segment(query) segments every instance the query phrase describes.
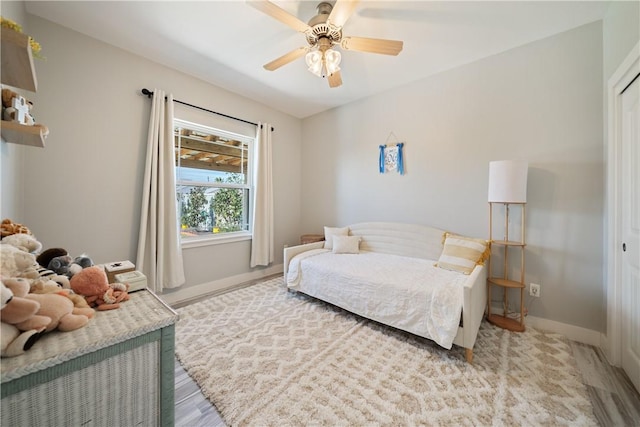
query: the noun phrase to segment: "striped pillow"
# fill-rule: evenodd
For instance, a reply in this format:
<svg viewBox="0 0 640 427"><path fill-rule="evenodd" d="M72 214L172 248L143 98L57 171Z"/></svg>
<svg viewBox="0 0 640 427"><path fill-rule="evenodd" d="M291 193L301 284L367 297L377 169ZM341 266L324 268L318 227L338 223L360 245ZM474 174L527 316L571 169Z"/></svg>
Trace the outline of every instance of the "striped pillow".
<svg viewBox="0 0 640 427"><path fill-rule="evenodd" d="M449 233L445 233L445 238L443 250L436 266L448 270L458 271L464 274L471 274L476 265L483 264L486 259L488 259L490 248L487 240L466 237Z"/></svg>

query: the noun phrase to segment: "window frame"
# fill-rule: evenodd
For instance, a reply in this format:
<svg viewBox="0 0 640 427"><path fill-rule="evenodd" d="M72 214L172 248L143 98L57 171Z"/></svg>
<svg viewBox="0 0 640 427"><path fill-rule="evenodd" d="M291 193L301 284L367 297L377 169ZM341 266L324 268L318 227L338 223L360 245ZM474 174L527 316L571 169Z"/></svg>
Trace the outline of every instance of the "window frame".
<svg viewBox="0 0 640 427"><path fill-rule="evenodd" d="M228 188L246 190L248 194L246 204L247 230L227 232L217 234L212 232L198 236L186 237L180 236L180 242L183 249L251 240L253 235L252 220L254 212L253 200L254 194L253 175L254 163L253 165L255 141L256 138L192 122L174 117L173 121L174 133L174 149L179 149L175 141L175 129L183 127L192 130L242 142L247 145L246 184L185 181L179 180L180 155L175 163L175 184L174 193L177 197L179 187L197 187ZM177 231L180 233L181 220ZM178 212L179 219L182 213Z"/></svg>

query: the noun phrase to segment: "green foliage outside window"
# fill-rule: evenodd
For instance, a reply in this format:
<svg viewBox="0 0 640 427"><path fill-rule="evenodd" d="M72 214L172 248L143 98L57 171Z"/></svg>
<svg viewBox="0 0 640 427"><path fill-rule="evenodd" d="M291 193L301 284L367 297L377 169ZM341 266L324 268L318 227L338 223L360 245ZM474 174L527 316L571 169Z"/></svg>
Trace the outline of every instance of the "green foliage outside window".
<svg viewBox="0 0 640 427"><path fill-rule="evenodd" d="M205 193L211 187L195 186L190 188L189 193L182 196L181 204L182 208L181 223L183 228L199 231L207 231L216 233L238 231L243 230L243 212L244 208L243 189L233 188L216 188L210 196ZM225 179L218 177L215 181L221 183L243 184L244 180L244 174L230 174Z"/></svg>
<svg viewBox="0 0 640 427"><path fill-rule="evenodd" d="M243 211L243 203L242 190L233 188L219 188L209 202L211 209L214 213L215 223L215 227L219 228L219 232L239 231L243 229L242 225L243 221L242 215ZM220 178L216 178L216 182L237 183L243 183L244 175L240 174L231 174L224 181Z"/></svg>
<svg viewBox="0 0 640 427"><path fill-rule="evenodd" d="M207 200L204 193L205 189L204 187L194 187L190 189L189 194L186 198L186 201L183 206L182 223L188 227L196 229L201 228L206 224L207 214L206 208Z"/></svg>

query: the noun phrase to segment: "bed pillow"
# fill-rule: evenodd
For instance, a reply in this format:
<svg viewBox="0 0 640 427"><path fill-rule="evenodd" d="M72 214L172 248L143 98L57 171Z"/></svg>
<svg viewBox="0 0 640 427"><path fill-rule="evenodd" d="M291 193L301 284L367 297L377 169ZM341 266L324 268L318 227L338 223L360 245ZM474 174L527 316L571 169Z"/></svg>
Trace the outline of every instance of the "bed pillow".
<svg viewBox="0 0 640 427"><path fill-rule="evenodd" d="M333 235L333 245L332 252L338 254L359 254L359 248L360 236L345 236Z"/></svg>
<svg viewBox="0 0 640 427"><path fill-rule="evenodd" d="M483 264L489 255L489 246L487 240L466 237L449 233L445 233L444 247L436 266L448 270L457 271L466 274L471 274L476 265Z"/></svg>
<svg viewBox="0 0 640 427"><path fill-rule="evenodd" d="M349 227L329 227L325 226L324 229L325 238L324 249L333 249L333 236L337 235L340 236L347 236L349 231Z"/></svg>

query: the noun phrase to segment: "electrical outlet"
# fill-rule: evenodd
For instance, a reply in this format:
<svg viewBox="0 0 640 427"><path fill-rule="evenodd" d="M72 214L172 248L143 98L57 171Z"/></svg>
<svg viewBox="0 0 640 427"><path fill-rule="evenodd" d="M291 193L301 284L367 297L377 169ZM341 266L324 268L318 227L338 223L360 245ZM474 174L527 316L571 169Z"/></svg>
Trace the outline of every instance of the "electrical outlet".
<svg viewBox="0 0 640 427"><path fill-rule="evenodd" d="M530 295L534 297L540 297L541 289L541 285L539 284L534 283L530 283Z"/></svg>

